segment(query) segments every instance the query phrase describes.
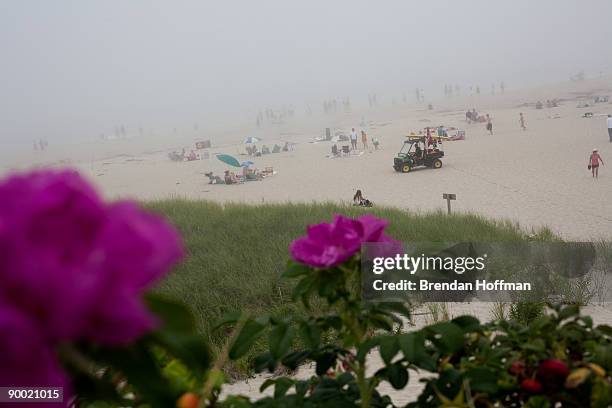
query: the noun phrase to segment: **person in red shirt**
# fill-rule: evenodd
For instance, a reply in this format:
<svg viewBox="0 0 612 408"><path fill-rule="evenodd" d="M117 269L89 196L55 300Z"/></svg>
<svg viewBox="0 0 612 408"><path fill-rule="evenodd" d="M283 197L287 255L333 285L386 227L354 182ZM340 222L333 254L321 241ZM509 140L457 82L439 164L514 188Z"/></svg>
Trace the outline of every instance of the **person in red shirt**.
<svg viewBox="0 0 612 408"><path fill-rule="evenodd" d="M604 163L600 155L599 154L597 149L593 149L593 150L589 158L589 168L591 169L593 178L598 178L598 173L599 163L601 162L602 166Z"/></svg>

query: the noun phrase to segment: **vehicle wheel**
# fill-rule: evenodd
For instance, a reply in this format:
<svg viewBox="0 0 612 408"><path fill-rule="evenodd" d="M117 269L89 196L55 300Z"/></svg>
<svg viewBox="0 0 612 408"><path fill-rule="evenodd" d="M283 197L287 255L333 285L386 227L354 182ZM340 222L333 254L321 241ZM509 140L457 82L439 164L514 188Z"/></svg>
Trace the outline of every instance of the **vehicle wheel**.
<svg viewBox="0 0 612 408"><path fill-rule="evenodd" d="M408 173L411 169L410 165L406 163L402 165L402 172L404 173Z"/></svg>
<svg viewBox="0 0 612 408"><path fill-rule="evenodd" d="M438 169L442 167L442 161L439 159L435 159L437 160L434 160L433 164L433 168Z"/></svg>

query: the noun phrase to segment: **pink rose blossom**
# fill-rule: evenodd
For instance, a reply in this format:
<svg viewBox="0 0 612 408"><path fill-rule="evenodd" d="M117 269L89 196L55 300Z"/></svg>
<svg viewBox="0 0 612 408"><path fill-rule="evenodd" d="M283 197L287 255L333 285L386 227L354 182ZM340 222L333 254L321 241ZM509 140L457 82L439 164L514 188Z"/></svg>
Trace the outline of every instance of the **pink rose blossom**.
<svg viewBox="0 0 612 408"><path fill-rule="evenodd" d="M155 327L155 320L142 303L142 294L170 270L183 254L181 239L175 229L161 218L144 211L132 202L105 203L90 185L74 171L39 170L23 174L14 175L0 182L0 315L5 319L4 325L14 324L27 334L30 352L42 358L41 370L45 369L49 380L55 379L53 349L60 342L88 340L104 345L121 345L134 340ZM8 340L13 347L17 347L8 336L13 334L0 328L0 343ZM0 364L0 378L11 374L4 364ZM32 378L41 378L42 384L45 374L32 371ZM24 356L15 353L16 361Z"/></svg>
<svg viewBox="0 0 612 408"><path fill-rule="evenodd" d="M387 225L386 221L370 215L361 216L355 220L341 215L335 215L332 223L322 223L308 227L306 236L297 239L290 245L290 252L294 260L313 267L328 268L336 266L346 261L359 251L363 243L386 243L395 248L399 247L400 243L385 235L384 230Z"/></svg>

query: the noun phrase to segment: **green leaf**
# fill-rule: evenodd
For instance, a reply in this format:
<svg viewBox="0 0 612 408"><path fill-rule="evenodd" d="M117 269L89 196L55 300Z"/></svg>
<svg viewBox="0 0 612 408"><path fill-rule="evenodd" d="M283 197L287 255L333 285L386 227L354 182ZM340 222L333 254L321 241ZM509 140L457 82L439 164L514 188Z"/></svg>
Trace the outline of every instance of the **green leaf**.
<svg viewBox="0 0 612 408"><path fill-rule="evenodd" d="M251 347L261 336L266 326L257 320L247 320L247 321L242 328L230 350L229 357L233 360L240 358L248 352Z"/></svg>
<svg viewBox="0 0 612 408"><path fill-rule="evenodd" d="M147 294L145 297L145 301L149 310L157 316L162 323L160 330L163 330L175 333L194 333L196 330L196 325L192 314L189 309L180 302L174 301L157 294Z"/></svg>
<svg viewBox="0 0 612 408"><path fill-rule="evenodd" d="M375 338L369 338L357 346L358 347L357 352L356 359L360 362L364 362L367 355L372 348L376 347L379 343L379 338L377 337Z"/></svg>
<svg viewBox="0 0 612 408"><path fill-rule="evenodd" d="M298 282L293 291L292 296L292 300L295 301L300 298L307 298L309 293L312 291L315 280L314 275L307 275Z"/></svg>
<svg viewBox="0 0 612 408"><path fill-rule="evenodd" d="M428 338L437 346L439 350L445 353L453 353L463 348L465 339L463 330L456 324L449 322L441 322L424 328L425 332L428 333Z"/></svg>
<svg viewBox="0 0 612 408"><path fill-rule="evenodd" d="M254 360L253 366L256 372L261 372L266 368L269 372L273 372L276 367L277 361L271 356L270 352L267 352L257 356Z"/></svg>
<svg viewBox="0 0 612 408"><path fill-rule="evenodd" d="M598 345L594 350L593 357L593 361L603 367L607 371L612 370L612 345Z"/></svg>
<svg viewBox="0 0 612 408"><path fill-rule="evenodd" d="M558 316L559 320L564 320L573 317L578 316L580 312L580 309L578 305L568 305L564 307L559 311Z"/></svg>
<svg viewBox="0 0 612 408"><path fill-rule="evenodd" d="M598 325L596 328L596 330L600 331L600 332L609 337L612 337L612 327L604 324L605 325Z"/></svg>
<svg viewBox="0 0 612 408"><path fill-rule="evenodd" d="M267 379L260 387L260 392L264 392L268 388L274 384L274 398L277 399L282 398L290 388L294 385L295 381L291 379L285 377L281 377L276 379Z"/></svg>
<svg viewBox="0 0 612 408"><path fill-rule="evenodd" d="M370 321L375 328L381 329L389 332L393 331L393 324L391 319L384 316L380 314L370 315Z"/></svg>
<svg viewBox="0 0 612 408"><path fill-rule="evenodd" d="M276 380L275 388L274 393L274 398L278 399L284 396L290 388L294 385L294 381L290 379L285 377L281 377Z"/></svg>
<svg viewBox="0 0 612 408"><path fill-rule="evenodd" d="M288 324L283 322L277 325L270 331L269 338L269 342L270 350L272 355L275 359L279 359L287 353L292 343L293 338L294 334L294 329Z"/></svg>
<svg viewBox="0 0 612 408"><path fill-rule="evenodd" d="M260 387L259 390L260 393L263 393L266 389L275 384L276 380L271 378L266 380L265 380Z"/></svg>
<svg viewBox="0 0 612 408"><path fill-rule="evenodd" d="M287 367L291 369L297 369L299 365L303 362L312 354L308 351L296 351L289 354L282 359L282 364Z"/></svg>
<svg viewBox="0 0 612 408"><path fill-rule="evenodd" d="M404 367L398 362L387 367L387 372L389 381L393 388L397 390L402 389L407 385L409 379L409 375L408 370Z"/></svg>
<svg viewBox="0 0 612 408"><path fill-rule="evenodd" d="M174 385L176 389L188 391L195 391L198 383L187 368L186 365L182 363L178 360L174 359L163 368L163 373L166 378Z"/></svg>
<svg viewBox="0 0 612 408"><path fill-rule="evenodd" d="M126 378L129 384L135 388L140 395L151 404L152 407L159 408L174 406L179 394L177 390L173 390L168 381L162 374L160 368L157 364L154 357L147 347L144 340L124 348L113 348L98 350L94 355L104 363L120 371Z"/></svg>
<svg viewBox="0 0 612 408"><path fill-rule="evenodd" d="M523 344L522 347L525 350L527 350L535 352L544 352L546 349L546 344L544 340L540 338L536 338L529 342Z"/></svg>
<svg viewBox="0 0 612 408"><path fill-rule="evenodd" d="M415 332L402 334L398 338L399 345L407 361L412 364L429 371L436 371L436 362L427 352L425 348L425 338L423 332Z"/></svg>
<svg viewBox="0 0 612 408"><path fill-rule="evenodd" d="M295 262L290 261L287 268L281 275L281 277L286 278L295 278L309 273L313 270L309 266Z"/></svg>
<svg viewBox="0 0 612 408"><path fill-rule="evenodd" d="M551 408L551 404L548 398L544 396L532 396L526 403L523 408Z"/></svg>
<svg viewBox="0 0 612 408"><path fill-rule="evenodd" d="M154 294L150 294L145 298L148 306L162 322L161 327L148 335L147 339L162 347L173 356L179 358L187 367L191 369L198 379L202 379L210 364L210 352L204 339L197 335L194 320L189 310L180 303L165 298Z"/></svg>
<svg viewBox="0 0 612 408"><path fill-rule="evenodd" d="M226 325L235 324L240 320L242 316L242 312L238 311L234 311L226 314L220 319L212 329L213 331L216 330L221 327Z"/></svg>
<svg viewBox="0 0 612 408"><path fill-rule="evenodd" d="M477 391L484 392L489 394L493 394L497 393L498 389L497 381L498 375L497 373L490 369L482 367L470 369L465 373L465 377L470 380L470 386L473 391Z"/></svg>
<svg viewBox="0 0 612 408"><path fill-rule="evenodd" d="M317 324L312 324L305 321L301 321L299 328L300 334L305 343L308 348L314 349L318 347L320 343L321 339L321 330Z"/></svg>
<svg viewBox="0 0 612 408"><path fill-rule="evenodd" d="M204 339L198 335L194 334L190 335L173 334L165 331L151 333L150 337L153 342L161 346L174 356L182 361L193 373L198 379L202 379L209 367L211 362L211 356L210 351Z"/></svg>
<svg viewBox="0 0 612 408"><path fill-rule="evenodd" d="M475 331L480 328L480 321L473 316L467 315L463 315L455 318L450 321L455 324L461 328L465 332L471 332Z"/></svg>
<svg viewBox="0 0 612 408"><path fill-rule="evenodd" d="M374 376L387 380L391 384L394 389L403 389L407 385L409 378L409 374L407 369L399 362L397 362L377 371Z"/></svg>
<svg viewBox="0 0 612 408"><path fill-rule="evenodd" d="M385 336L379 338L379 352L382 358L386 365L389 365L399 350L399 345L396 336Z"/></svg>

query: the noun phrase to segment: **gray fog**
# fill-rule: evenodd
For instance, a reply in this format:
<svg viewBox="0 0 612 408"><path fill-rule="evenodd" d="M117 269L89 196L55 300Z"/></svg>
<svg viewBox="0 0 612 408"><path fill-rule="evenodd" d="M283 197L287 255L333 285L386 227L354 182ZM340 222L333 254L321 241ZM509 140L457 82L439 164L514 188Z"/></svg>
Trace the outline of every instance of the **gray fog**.
<svg viewBox="0 0 612 408"><path fill-rule="evenodd" d="M608 0L417 1L273 0L252 1L66 0L0 0L0 137L4 145L30 145L33 139L66 140L93 139L119 125L164 129L185 126L215 127L228 119L253 123L256 112L269 106L294 105L298 113L310 104L316 112L325 98L350 96L355 105L367 105L367 94L398 95L405 91L412 99L415 87L422 87L430 97L441 93L443 84L478 85L488 90L492 83L506 82L508 88L566 80L572 74L583 70L589 77L610 72L612 65L612 1Z"/></svg>

